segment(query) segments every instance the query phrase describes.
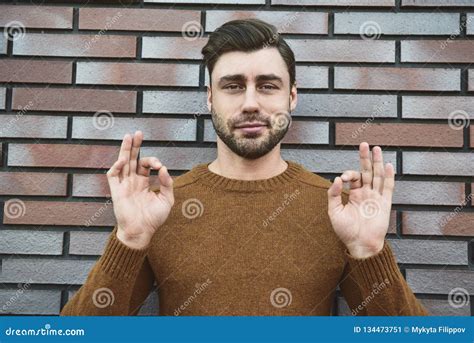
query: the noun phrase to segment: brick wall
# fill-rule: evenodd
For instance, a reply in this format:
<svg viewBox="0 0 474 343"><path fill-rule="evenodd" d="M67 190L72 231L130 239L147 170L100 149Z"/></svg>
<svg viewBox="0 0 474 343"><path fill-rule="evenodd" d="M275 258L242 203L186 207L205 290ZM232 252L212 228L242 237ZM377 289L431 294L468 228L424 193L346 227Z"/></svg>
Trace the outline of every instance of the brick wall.
<svg viewBox="0 0 474 343"><path fill-rule="evenodd" d="M330 179L347 169L358 169L357 145L362 141L383 146L386 160L396 165L397 179L389 238L408 283L433 314L472 315L472 301L464 306L455 300L474 294L474 206L470 196L474 183L474 127L468 123L474 116L474 70L469 69L474 59L474 1L470 0L309 0L179 1L114 1L39 2L41 6L11 1L0 4L0 25L6 34L0 37L0 283L0 313L55 315L84 280L103 248L114 221L104 173L116 159L120 140L126 132L142 129L146 139L141 153L158 157L177 175L216 156L215 136L205 102L207 76L200 62L200 51L210 32L229 19L255 16L277 25L296 53L299 101L292 126L283 144L283 155ZM350 314L342 298L338 295L335 314ZM152 313L153 296L143 313Z"/></svg>

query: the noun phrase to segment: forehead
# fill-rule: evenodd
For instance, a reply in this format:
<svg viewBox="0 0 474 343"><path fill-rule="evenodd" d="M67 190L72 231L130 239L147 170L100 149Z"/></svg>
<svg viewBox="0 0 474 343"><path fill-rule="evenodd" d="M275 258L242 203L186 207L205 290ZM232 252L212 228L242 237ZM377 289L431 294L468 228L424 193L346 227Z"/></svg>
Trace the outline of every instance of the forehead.
<svg viewBox="0 0 474 343"><path fill-rule="evenodd" d="M257 75L266 74L274 74L282 78L285 83L289 83L289 75L286 64L276 47L272 47L250 52L244 52L238 51L228 52L220 56L214 67L212 74L212 79L214 83L222 77L226 75L241 74L245 75L249 79L254 79Z"/></svg>

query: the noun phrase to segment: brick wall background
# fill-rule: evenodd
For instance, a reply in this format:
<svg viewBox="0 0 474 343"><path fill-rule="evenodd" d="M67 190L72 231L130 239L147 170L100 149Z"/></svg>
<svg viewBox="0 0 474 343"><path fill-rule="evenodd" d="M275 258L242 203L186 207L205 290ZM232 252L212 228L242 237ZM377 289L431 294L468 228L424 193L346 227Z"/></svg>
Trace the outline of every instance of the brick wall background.
<svg viewBox="0 0 474 343"><path fill-rule="evenodd" d="M141 154L159 157L176 176L216 156L215 136L205 102L207 76L200 60L200 51L210 32L229 19L256 16L277 26L296 53L299 99L292 126L283 144L284 156L331 180L345 169L358 169L357 145L362 141L383 146L385 158L396 166L397 178L389 237L409 285L434 315L472 315L474 288L474 209L471 194L474 183L474 126L468 124L474 116L474 69L469 70L474 59L474 0L458 0L305 0L142 1L4 2L0 5L0 25L4 34L0 36L0 283L0 314L56 314L84 280L103 248L114 221L105 173L116 159L121 138L136 129L144 130L146 140ZM334 313L340 315L351 314L342 298L337 296ZM142 314L155 313L156 296L151 296Z"/></svg>

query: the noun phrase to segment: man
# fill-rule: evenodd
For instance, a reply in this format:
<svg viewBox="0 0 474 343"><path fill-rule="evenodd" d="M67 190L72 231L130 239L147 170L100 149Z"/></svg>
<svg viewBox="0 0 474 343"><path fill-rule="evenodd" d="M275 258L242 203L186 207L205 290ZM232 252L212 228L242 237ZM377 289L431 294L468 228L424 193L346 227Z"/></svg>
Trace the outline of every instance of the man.
<svg viewBox="0 0 474 343"><path fill-rule="evenodd" d="M399 270L389 244L385 239L388 230L395 172L391 164L384 165L380 147L374 147L370 155L368 143L361 143L359 150L361 171L347 170L332 183L294 162L281 159L280 143L291 124L291 112L297 105L294 54L273 26L257 19L230 21L214 32L202 51L210 76L207 101L217 135L217 158L210 163L199 164L173 181L163 163L154 157L138 158L143 136L140 131L124 137L118 159L107 173L117 222L103 254L90 273L86 282L62 310L62 315L135 315L156 281L160 315L329 315L338 284L354 315L427 315L426 311L412 293ZM160 189L150 189L149 177L151 170L159 170ZM350 192L343 190L343 183L350 185Z"/></svg>

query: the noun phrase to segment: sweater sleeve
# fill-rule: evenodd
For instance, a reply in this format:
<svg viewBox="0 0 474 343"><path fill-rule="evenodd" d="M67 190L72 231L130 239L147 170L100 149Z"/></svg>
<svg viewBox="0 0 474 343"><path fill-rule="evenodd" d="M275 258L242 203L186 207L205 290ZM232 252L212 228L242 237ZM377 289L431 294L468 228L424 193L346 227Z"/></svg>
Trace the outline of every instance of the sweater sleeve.
<svg viewBox="0 0 474 343"><path fill-rule="evenodd" d="M341 290L350 308L353 315L384 316L424 316L429 315L428 311L422 306L409 287L399 269L389 242L386 239L383 249L377 254L367 258L359 259L351 256L347 250L345 250L346 265L343 276L340 283Z"/></svg>
<svg viewBox="0 0 474 343"><path fill-rule="evenodd" d="M148 248L140 250L129 248L116 237L116 227L110 235L103 254L99 259L90 272L85 283L67 303L59 315L85 315L89 316L108 315L136 315L142 304L149 294L153 286L154 276L147 258Z"/></svg>

